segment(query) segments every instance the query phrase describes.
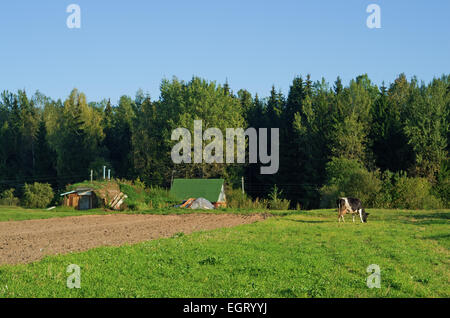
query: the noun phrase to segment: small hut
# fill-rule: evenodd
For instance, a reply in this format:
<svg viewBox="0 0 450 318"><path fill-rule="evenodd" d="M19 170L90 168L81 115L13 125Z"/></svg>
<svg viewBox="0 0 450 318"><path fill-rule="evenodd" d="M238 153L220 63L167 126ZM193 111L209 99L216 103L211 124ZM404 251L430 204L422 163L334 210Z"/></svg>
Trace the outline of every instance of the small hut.
<svg viewBox="0 0 450 318"><path fill-rule="evenodd" d="M79 210L87 210L96 207L96 197L93 189L89 188L76 188L75 190L71 191L61 194L64 198L63 205L73 207Z"/></svg>
<svg viewBox="0 0 450 318"><path fill-rule="evenodd" d="M183 200L187 200L191 198L204 198L211 202L216 207L226 207L226 199L224 185L224 179L174 179L172 187L170 192L173 197L181 201Z"/></svg>

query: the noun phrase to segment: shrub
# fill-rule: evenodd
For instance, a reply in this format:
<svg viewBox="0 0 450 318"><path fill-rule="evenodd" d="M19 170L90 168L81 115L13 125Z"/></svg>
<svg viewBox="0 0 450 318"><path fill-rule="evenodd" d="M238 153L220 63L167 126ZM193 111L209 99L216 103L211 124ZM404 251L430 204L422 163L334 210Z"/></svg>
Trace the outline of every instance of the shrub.
<svg viewBox="0 0 450 318"><path fill-rule="evenodd" d="M437 183L437 185L433 188L433 192L434 192L436 197L440 199L442 203L445 208L450 208L450 179L446 179Z"/></svg>
<svg viewBox="0 0 450 318"><path fill-rule="evenodd" d="M3 191L0 195L0 205L16 206L19 205L19 199L14 196L14 193L15 189L10 189Z"/></svg>
<svg viewBox="0 0 450 318"><path fill-rule="evenodd" d="M227 207L231 208L240 209L248 209L250 208L252 204L252 200L248 196L246 193L242 193L242 191L243 190L230 188L226 190Z"/></svg>
<svg viewBox="0 0 450 318"><path fill-rule="evenodd" d="M138 178L133 181L133 185L137 188L144 190L145 190L146 186L144 182L138 177Z"/></svg>
<svg viewBox="0 0 450 318"><path fill-rule="evenodd" d="M337 198L341 196L340 192L337 185L333 184L331 185L324 185L320 190L321 197L320 204L320 208L328 208L335 207Z"/></svg>
<svg viewBox="0 0 450 318"><path fill-rule="evenodd" d="M382 208L394 208L394 203L396 195L395 184L395 178L396 174L392 173L393 172L387 170L381 174L380 179L381 177L381 188L378 196L377 207Z"/></svg>
<svg viewBox="0 0 450 318"><path fill-rule="evenodd" d="M227 188L226 194L227 202L227 207L234 209L267 209L267 204L268 204L266 200L261 200L261 201L257 198L253 201L251 197L250 197L245 193L243 194L241 189L235 189L231 188Z"/></svg>
<svg viewBox="0 0 450 318"><path fill-rule="evenodd" d="M272 191L269 195L269 209L274 210L285 210L289 209L290 203L290 201L286 199L281 198L282 194L282 191L278 189L276 185L275 185L272 190Z"/></svg>
<svg viewBox="0 0 450 318"><path fill-rule="evenodd" d="M358 172L351 176L349 180L348 188L351 194L355 197L360 199L364 203L366 207L375 207L378 202L379 193L381 189L381 182L378 176L378 172L370 172L364 169Z"/></svg>
<svg viewBox="0 0 450 318"><path fill-rule="evenodd" d="M145 210L149 208L145 203L141 202L131 202L124 206L125 209L133 211L140 211Z"/></svg>
<svg viewBox="0 0 450 318"><path fill-rule="evenodd" d="M450 208L450 161L448 160L442 162L440 170L437 176L436 184L433 186L432 191L433 194L442 201L442 203L446 208Z"/></svg>
<svg viewBox="0 0 450 318"><path fill-rule="evenodd" d="M50 204L53 199L54 195L52 187L47 183L39 183L35 182L34 184L25 184L23 196L22 203L25 207L32 208L45 208Z"/></svg>
<svg viewBox="0 0 450 318"><path fill-rule="evenodd" d="M125 201L124 209L129 209L135 211L139 211L151 209L156 208L165 208L175 204L178 201L170 195L169 190L156 186L154 187L146 188L144 183L139 179L132 181L122 179L118 181L121 188L120 189L123 193L127 195L127 199Z"/></svg>
<svg viewBox="0 0 450 318"><path fill-rule="evenodd" d="M427 179L408 177L405 172L393 173L387 170L381 174L378 171L372 172L367 171L358 161L341 158L333 158L327 165L326 169L327 173L328 181L321 189L321 207L335 207L336 198L344 196L360 198L365 207L391 208L412 209L431 209L443 207L442 201L437 197L432 195L432 188L431 184Z"/></svg>
<svg viewBox="0 0 450 318"><path fill-rule="evenodd" d="M321 188L321 207L334 207L337 198L345 196L359 198L363 203L365 207L372 207L376 205L378 196L381 189L381 183L378 172L370 172L361 165L360 161L342 158L334 158L327 164L326 169L328 182Z"/></svg>
<svg viewBox="0 0 450 318"><path fill-rule="evenodd" d="M442 208L442 202L431 194L431 185L427 179L423 178L411 178L406 176L406 174L400 174L395 179L395 188L394 199L392 203L393 207L405 209L427 209Z"/></svg>
<svg viewBox="0 0 450 318"><path fill-rule="evenodd" d="M147 196L145 201L149 209L150 208L166 208L172 206L178 202L178 200L177 200L170 195L170 191L164 188L157 186L153 186L149 188L148 187L145 191L146 195Z"/></svg>

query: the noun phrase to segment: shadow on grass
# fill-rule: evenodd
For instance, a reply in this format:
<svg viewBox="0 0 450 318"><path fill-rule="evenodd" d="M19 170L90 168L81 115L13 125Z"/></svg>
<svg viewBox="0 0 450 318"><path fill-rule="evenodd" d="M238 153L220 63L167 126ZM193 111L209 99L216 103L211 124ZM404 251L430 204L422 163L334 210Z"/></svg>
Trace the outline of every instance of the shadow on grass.
<svg viewBox="0 0 450 318"><path fill-rule="evenodd" d="M288 219L284 219L286 220L294 222L303 223L315 224L318 223L329 223L330 221L311 220L302 220L292 219L286 218Z"/></svg>
<svg viewBox="0 0 450 318"><path fill-rule="evenodd" d="M446 212L428 212L430 213L412 214L406 215L401 218L400 222L404 224L423 225L439 225L450 224L450 213Z"/></svg>
<svg viewBox="0 0 450 318"><path fill-rule="evenodd" d="M419 225L421 226L426 225L449 225L450 223L448 220L438 219L424 219L422 220L400 220L400 222L404 224Z"/></svg>
<svg viewBox="0 0 450 318"><path fill-rule="evenodd" d="M416 219L441 219L450 220L450 213L448 212L428 212L430 213L416 214L411 214L411 218L412 217Z"/></svg>
<svg viewBox="0 0 450 318"><path fill-rule="evenodd" d="M438 235L426 236L422 238L426 239L439 240L446 239L450 238L450 234L440 234Z"/></svg>

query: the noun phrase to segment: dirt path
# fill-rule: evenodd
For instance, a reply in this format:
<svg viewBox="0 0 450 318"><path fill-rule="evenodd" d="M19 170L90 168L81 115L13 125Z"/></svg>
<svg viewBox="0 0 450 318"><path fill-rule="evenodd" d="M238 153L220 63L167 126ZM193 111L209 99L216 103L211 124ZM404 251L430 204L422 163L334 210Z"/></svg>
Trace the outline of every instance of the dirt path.
<svg viewBox="0 0 450 318"><path fill-rule="evenodd" d="M95 215L21 221L0 222L0 264L10 264L27 263L41 259L46 255L59 254L82 251L99 246L117 246L128 243L134 243L164 237L169 237L178 232L190 233L196 231L213 229L223 227L230 227L242 224L252 223L263 219L262 215L251 215L247 216L227 214L146 215L131 215L118 214L114 215Z"/></svg>

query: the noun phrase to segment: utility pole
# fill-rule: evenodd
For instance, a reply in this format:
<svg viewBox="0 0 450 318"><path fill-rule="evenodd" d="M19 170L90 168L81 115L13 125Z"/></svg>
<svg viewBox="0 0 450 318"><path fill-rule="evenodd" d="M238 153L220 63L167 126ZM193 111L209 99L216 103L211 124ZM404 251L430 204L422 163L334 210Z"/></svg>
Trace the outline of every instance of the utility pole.
<svg viewBox="0 0 450 318"><path fill-rule="evenodd" d="M171 180L171 188L173 186L173 182L175 170L172 171Z"/></svg>

